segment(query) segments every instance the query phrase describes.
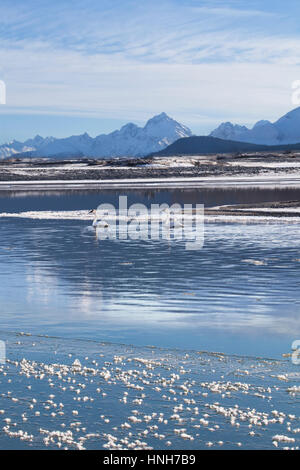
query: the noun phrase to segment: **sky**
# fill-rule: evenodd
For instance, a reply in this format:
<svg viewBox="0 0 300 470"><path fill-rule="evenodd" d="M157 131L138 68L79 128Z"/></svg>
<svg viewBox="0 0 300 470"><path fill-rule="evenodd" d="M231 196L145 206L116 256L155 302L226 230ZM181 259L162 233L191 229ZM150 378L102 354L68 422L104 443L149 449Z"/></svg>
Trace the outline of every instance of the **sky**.
<svg viewBox="0 0 300 470"><path fill-rule="evenodd" d="M24 140L35 135L62 137L87 132L93 136L112 131L128 122L142 125L154 115L164 112L191 128L195 134L207 134L222 122L227 121L252 126L257 120L266 119L274 121L296 106L292 104L292 82L300 79L300 2L296 0L251 0L208 0L71 0L0 0L0 79L6 84L6 104L0 104L0 143L14 139Z"/></svg>

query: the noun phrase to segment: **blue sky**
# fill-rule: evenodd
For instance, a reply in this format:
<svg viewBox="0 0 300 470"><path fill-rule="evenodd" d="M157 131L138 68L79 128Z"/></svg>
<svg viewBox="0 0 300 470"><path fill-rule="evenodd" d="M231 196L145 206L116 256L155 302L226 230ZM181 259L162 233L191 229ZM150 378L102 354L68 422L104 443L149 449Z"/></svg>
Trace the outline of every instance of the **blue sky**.
<svg viewBox="0 0 300 470"><path fill-rule="evenodd" d="M249 125L260 119L274 120L291 109L291 82L300 78L300 4L297 0L253 1L147 0L87 0L83 1L1 0L0 33L0 79L5 81L7 88L7 105L0 105L0 143L14 138L23 140L36 134L62 136L87 132L93 135L111 131L130 121L142 124L153 115L163 111L187 125L196 133L207 133L222 121L227 120Z"/></svg>

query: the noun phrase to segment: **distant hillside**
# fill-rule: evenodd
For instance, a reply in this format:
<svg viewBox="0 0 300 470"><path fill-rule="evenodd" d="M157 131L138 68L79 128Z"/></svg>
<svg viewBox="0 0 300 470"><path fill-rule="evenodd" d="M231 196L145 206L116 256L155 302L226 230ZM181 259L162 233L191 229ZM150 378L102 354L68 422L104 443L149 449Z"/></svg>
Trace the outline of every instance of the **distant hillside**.
<svg viewBox="0 0 300 470"><path fill-rule="evenodd" d="M247 152L272 151L278 150L282 151L287 150L300 150L300 143L296 144L274 145L273 146L226 140L221 139L209 136L193 136L191 137L183 138L179 139L161 151L150 155L164 156L214 154L228 153Z"/></svg>

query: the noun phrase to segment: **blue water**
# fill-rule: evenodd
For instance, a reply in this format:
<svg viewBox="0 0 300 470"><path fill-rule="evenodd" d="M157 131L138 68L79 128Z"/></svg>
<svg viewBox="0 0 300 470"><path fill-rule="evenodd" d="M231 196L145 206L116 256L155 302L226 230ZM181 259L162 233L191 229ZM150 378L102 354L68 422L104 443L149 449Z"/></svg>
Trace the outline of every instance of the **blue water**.
<svg viewBox="0 0 300 470"><path fill-rule="evenodd" d="M148 348L90 341L53 338L0 332L6 342L8 358L5 366L0 366L0 418L1 426L0 449L107 449L167 449L171 452L177 449L275 449L274 442L279 449L290 447L299 449L299 372L289 359L271 360L224 355L219 353L198 352L158 348Z"/></svg>
<svg viewBox="0 0 300 470"><path fill-rule="evenodd" d="M28 331L34 334L44 334L72 338L81 338L137 345L151 345L176 348L216 351L235 354L270 357L278 357L289 351L293 340L300 338L299 309L300 305L299 270L300 225L277 225L209 224L205 226L205 245L200 251L185 251L185 241L97 240L93 231L88 229L90 222L82 220L45 220L13 218L0 218L0 256L1 261L0 284L0 317L1 331ZM128 203L141 202L149 205L153 202L204 203L208 206L253 201L299 199L297 190L243 190L237 191L158 191L130 192ZM117 203L119 192L107 191L103 193L5 194L0 197L1 212L16 212L30 210L61 210L90 209L102 202ZM262 267L246 263L246 259L264 260Z"/></svg>

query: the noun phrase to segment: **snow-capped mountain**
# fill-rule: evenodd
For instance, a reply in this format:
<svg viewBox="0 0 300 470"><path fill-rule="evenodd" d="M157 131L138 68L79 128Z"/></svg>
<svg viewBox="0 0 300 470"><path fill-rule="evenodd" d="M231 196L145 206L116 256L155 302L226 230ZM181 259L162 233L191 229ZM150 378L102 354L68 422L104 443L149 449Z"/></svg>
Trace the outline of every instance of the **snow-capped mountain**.
<svg viewBox="0 0 300 470"><path fill-rule="evenodd" d="M143 128L131 123L124 125L121 129L108 134L103 134L93 138L86 134L59 139L51 137L44 138L37 136L22 143L15 141L0 146L0 159L14 155L26 154L39 157L94 157L98 158L132 156L141 156L164 149L179 138L192 136L192 132L186 127L171 118L166 113L162 113L149 120Z"/></svg>
<svg viewBox="0 0 300 470"><path fill-rule="evenodd" d="M258 121L253 127L252 129L229 122L223 123L216 129L210 133L210 136L228 140L270 145L283 144L291 144L300 142L300 106L285 115L272 124L270 121L264 120Z"/></svg>
<svg viewBox="0 0 300 470"><path fill-rule="evenodd" d="M8 157L22 153L33 152L38 148L42 147L43 145L47 145L55 139L51 137L44 138L38 135L35 138L26 140L25 142L21 142L14 140L6 144L0 145L0 158L4 158Z"/></svg>
<svg viewBox="0 0 300 470"><path fill-rule="evenodd" d="M117 156L139 156L148 154L163 149L181 137L188 137L193 134L188 128L180 124L165 114L166 113L162 113L149 120L143 128L141 128L132 123L127 124L119 130L107 135L100 135L95 138L89 154L96 157Z"/></svg>

